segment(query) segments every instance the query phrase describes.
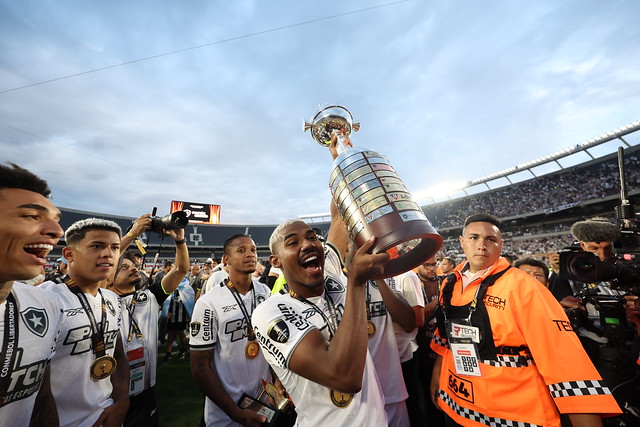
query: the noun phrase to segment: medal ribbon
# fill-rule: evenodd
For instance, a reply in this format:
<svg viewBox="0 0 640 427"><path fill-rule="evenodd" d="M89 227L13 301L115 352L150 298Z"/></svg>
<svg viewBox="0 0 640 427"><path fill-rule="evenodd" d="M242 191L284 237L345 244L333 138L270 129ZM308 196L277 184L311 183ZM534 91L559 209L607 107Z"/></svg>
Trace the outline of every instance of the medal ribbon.
<svg viewBox="0 0 640 427"><path fill-rule="evenodd" d="M104 330L106 327L106 311L107 311L104 297L99 288L98 291L101 297L102 314L101 319L102 328L100 328L96 320L92 309L86 297L82 291L73 280L69 279L65 281L65 283L70 291L74 293L78 298L89 320L92 331L91 339L94 353L97 358L106 355L106 347L104 341Z"/></svg>
<svg viewBox="0 0 640 427"><path fill-rule="evenodd" d="M231 281L227 281L226 284L231 293L238 304L243 315L247 323L248 333L248 337L249 341L253 341L256 339L254 331L252 327L250 314L252 314L256 306L256 301L255 288L252 283L251 286L252 297L251 304L251 313L249 313L248 313L243 301L239 294L239 291L235 287Z"/></svg>
<svg viewBox="0 0 640 427"><path fill-rule="evenodd" d="M328 294L326 287L325 286L324 293L324 298L327 304L329 312L329 317L315 304L307 299L299 295L291 289L289 292L290 296L306 304L311 306L317 313L321 315L326 324L330 334L329 341L333 338L339 324L337 318L335 305L332 299Z"/></svg>
<svg viewBox="0 0 640 427"><path fill-rule="evenodd" d="M14 366L17 352L16 346L18 338L18 314L17 303L12 293L9 294L6 301L4 321L4 329L2 351L2 366L0 366L0 408L2 405L5 397L10 385L12 370Z"/></svg>
<svg viewBox="0 0 640 427"><path fill-rule="evenodd" d="M136 336L142 343L144 346L144 342L142 341L143 335L139 326L134 318L134 313L137 301L137 298L140 291L136 290L132 295L132 299L130 304L125 306L129 314L130 324L129 331L127 339L128 342L132 342L131 341L135 332Z"/></svg>

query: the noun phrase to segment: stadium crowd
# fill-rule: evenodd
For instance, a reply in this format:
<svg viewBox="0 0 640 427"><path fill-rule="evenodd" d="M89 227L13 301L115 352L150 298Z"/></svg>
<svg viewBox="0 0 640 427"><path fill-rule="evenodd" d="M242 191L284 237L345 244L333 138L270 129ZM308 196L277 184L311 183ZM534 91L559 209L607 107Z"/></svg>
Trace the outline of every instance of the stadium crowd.
<svg viewBox="0 0 640 427"><path fill-rule="evenodd" d="M183 229L162 230L175 246L175 257L157 270L145 270L139 237L151 229L151 215L143 213L125 232L113 221L91 218L79 220L63 231L59 224L60 211L51 202L47 182L12 163L0 165L0 426L159 426L155 389L157 364L189 359L192 377L203 393L202 426L268 425L404 426L562 426L640 425L638 377L638 328L640 321L637 298L628 292L614 293L622 314L612 328L588 294L581 293L578 280L561 277L557 251L573 243L603 262L614 262L613 241L619 238L617 227L604 219L536 226L503 232L501 219L615 194L615 166L607 163L544 177L434 207L426 214L438 228L459 227L460 235L446 240L440 251L410 272L380 280L390 254L370 254L374 238L355 249L334 204L331 208L331 225L325 236L299 219L284 221L270 235L270 259L258 260L256 244L249 234L234 234L225 240L222 258L198 263L191 261ZM55 271L45 276L46 257L63 235L66 244ZM628 176L630 187L640 188L640 164L634 155ZM335 137L329 152L336 158ZM599 284L608 292L613 292L611 284Z"/></svg>
<svg viewBox="0 0 640 427"><path fill-rule="evenodd" d="M438 230L453 227L460 227L466 217L473 213L482 211L489 212L503 219L550 211L591 200L619 194L619 183L618 166L614 159L586 167L576 167L501 188L466 197L461 199L426 207L425 212L432 223ZM627 187L635 189L640 188L640 161L637 155L632 155L625 158Z"/></svg>

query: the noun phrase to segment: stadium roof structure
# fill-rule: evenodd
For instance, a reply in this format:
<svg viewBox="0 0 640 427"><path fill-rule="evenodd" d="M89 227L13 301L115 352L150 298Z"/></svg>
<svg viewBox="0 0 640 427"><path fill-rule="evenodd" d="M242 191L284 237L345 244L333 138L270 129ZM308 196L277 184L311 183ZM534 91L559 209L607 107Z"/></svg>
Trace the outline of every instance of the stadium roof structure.
<svg viewBox="0 0 640 427"><path fill-rule="evenodd" d="M617 147L611 147L602 154L595 155L592 153L593 149L607 143L619 141L627 148L637 146L640 142L640 119L619 128L546 156L523 163L501 171L468 181L463 187L454 189L447 194L443 200L437 200L432 196L423 197L423 207L426 199L432 200L425 205L432 205L442 203L510 185L552 173L565 170L571 167L607 156L615 152ZM582 158L577 162L570 163L569 158ZM560 160L567 160L568 165L563 165ZM544 170L537 173L536 168Z"/></svg>
<svg viewBox="0 0 640 427"><path fill-rule="evenodd" d="M578 144L544 157L529 161L519 165L476 179L467 182L466 188L479 184L486 184L490 181L503 177L507 179L511 185L513 182L508 177L513 174L524 171L528 171L534 178L538 176L531 169L548 163L555 162L561 169L565 168L558 160L580 152L585 152L593 161L595 158L589 151L590 148L618 139L628 147L633 146L622 137L640 130L640 119L627 125L586 141L581 144ZM487 188L491 189L488 185Z"/></svg>

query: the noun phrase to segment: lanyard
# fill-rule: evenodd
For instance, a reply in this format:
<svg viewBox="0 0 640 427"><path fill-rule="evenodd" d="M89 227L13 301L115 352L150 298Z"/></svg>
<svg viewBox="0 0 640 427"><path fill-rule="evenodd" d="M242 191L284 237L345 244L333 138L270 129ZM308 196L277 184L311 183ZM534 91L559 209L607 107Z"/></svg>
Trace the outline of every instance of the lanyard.
<svg viewBox="0 0 640 427"><path fill-rule="evenodd" d="M311 306L317 313L321 315L329 331L330 336L329 341L333 338L339 324L337 317L335 305L332 299L329 295L325 286L324 293L324 298L327 304L328 309L329 313L329 317L315 304L307 299L299 295L295 292L293 290L289 290L290 296L306 304Z"/></svg>
<svg viewBox="0 0 640 427"><path fill-rule="evenodd" d="M142 341L143 335L141 330L134 317L134 313L137 301L138 296L141 291L137 290L132 294L132 299L129 305L124 304L129 314L129 330L127 340L127 342L131 342L134 332L137 338L141 341L144 347L144 342Z"/></svg>
<svg viewBox="0 0 640 427"><path fill-rule="evenodd" d="M442 280L441 276L436 276L436 277L435 281L430 281L424 280L420 278L422 286L421 287L423 295L425 302L425 304L438 297L440 293L441 290ZM429 296L427 292L427 284L429 283L433 283L435 282L436 284L436 291L434 295L430 297Z"/></svg>
<svg viewBox="0 0 640 427"><path fill-rule="evenodd" d="M226 284L231 293L238 304L243 315L247 323L248 335L248 340L253 341L256 339L254 330L251 324L251 318L250 316L253 312L256 306L256 301L255 288L252 283L251 288L252 295L251 304L251 313L248 312L240 295L238 290L235 287L231 281L227 281Z"/></svg>
<svg viewBox="0 0 640 427"><path fill-rule="evenodd" d="M485 285L481 282L478 286L475 293L474 298L469 305L469 312L467 317L465 321L470 322L472 314L476 310L478 298L480 292ZM448 322L447 305L450 304L450 299L449 302L443 301L442 307L442 311L444 316L445 322ZM456 283L449 284L447 279L447 285L453 287Z"/></svg>
<svg viewBox="0 0 640 427"><path fill-rule="evenodd" d="M486 277L482 279L477 289L473 300L469 306L469 313L466 320L470 321L472 315L476 308L479 296L482 291L483 293L481 298L483 299L487 288L491 286L511 268L511 266L507 266L504 270ZM450 304L454 286L457 280L456 275L452 273L447 279L447 282L445 286L442 290L442 294L443 300L442 309L444 316L444 320L447 321L447 317L446 306Z"/></svg>
<svg viewBox="0 0 640 427"><path fill-rule="evenodd" d="M1 360L2 364L0 372L0 405L1 407L10 385L12 370L14 366L17 353L18 328L18 309L16 300L12 293L7 296L6 303L4 321L4 329L2 351L2 356Z"/></svg>
<svg viewBox="0 0 640 427"><path fill-rule="evenodd" d="M103 357L106 353L106 347L104 341L104 334L106 326L106 306L104 297L99 288L98 291L101 297L101 305L102 309L101 324L102 328L100 328L96 320L91 307L86 297L82 291L73 280L69 278L65 282L69 290L77 296L89 320L92 332L91 340L92 340L94 354L98 357Z"/></svg>

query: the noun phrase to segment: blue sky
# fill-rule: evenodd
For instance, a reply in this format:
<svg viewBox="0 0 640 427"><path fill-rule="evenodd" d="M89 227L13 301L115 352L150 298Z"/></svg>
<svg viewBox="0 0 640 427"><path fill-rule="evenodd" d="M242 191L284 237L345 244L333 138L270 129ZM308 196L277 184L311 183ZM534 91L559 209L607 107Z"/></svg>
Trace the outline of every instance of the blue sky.
<svg viewBox="0 0 640 427"><path fill-rule="evenodd" d="M562 149L640 119L640 1L404 1L400 2L188 1L0 1L0 160L14 161L49 180L57 206L136 217L158 205L158 214L167 214L171 199L222 205L222 223L274 224L291 217L328 211L330 196L327 183L332 164L329 153L302 131L302 121L309 118L319 104L334 102L348 106L363 128L352 136L354 144L384 153L413 193L483 176Z"/></svg>

